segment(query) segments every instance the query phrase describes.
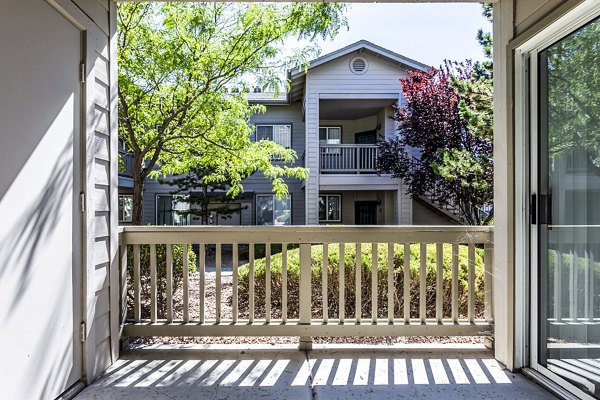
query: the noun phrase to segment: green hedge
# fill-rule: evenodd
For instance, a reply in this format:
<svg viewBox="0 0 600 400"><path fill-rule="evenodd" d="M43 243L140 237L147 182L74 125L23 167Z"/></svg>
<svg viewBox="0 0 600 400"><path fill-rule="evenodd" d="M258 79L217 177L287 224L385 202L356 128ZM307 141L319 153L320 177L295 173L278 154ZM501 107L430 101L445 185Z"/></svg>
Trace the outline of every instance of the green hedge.
<svg viewBox="0 0 600 400"><path fill-rule="evenodd" d="M337 318L339 307L339 245L329 245L328 266L328 312L330 318ZM322 315L322 269L323 249L322 245L312 245L311 250L311 272L313 317L317 318ZM355 273L356 257L354 244L347 244L345 251L345 310L346 318L355 318ZM288 318L298 317L299 259L299 248L288 250L287 272L288 276ZM372 257L370 244L363 244L361 248L361 291L363 317L368 318L371 312L371 273ZM377 253L378 263L378 317L383 318L387 317L387 304L388 244L379 244ZM426 285L426 305L428 318L435 316L436 291L436 244L427 244ZM399 319L403 316L404 245L394 245L394 283L395 287L394 314ZM420 244L412 244L410 248L411 304L411 317L418 317L420 302L419 290ZM271 293L272 315L276 318L281 315L281 265L282 255L278 253L271 256ZM459 245L459 316L467 317L468 246ZM451 313L452 245L446 243L443 247L443 282L444 294L443 305L444 317L449 317ZM255 316L259 318L264 317L265 293L265 258L255 260ZM483 315L484 277L483 249L476 248L475 257L475 311L478 316ZM249 278L249 267L246 263L240 267L238 273L239 281L240 315L247 315Z"/></svg>

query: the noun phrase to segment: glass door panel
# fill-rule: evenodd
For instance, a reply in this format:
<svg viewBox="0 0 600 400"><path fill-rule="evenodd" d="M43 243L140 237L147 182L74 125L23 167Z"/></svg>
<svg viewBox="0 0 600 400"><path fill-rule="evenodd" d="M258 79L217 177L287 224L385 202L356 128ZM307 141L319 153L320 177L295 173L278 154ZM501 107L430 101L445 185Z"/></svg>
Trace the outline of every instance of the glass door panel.
<svg viewBox="0 0 600 400"><path fill-rule="evenodd" d="M537 209L539 300L539 337L538 360L539 364L596 397L600 394L600 18L590 23L539 53L538 65L539 89L539 136Z"/></svg>

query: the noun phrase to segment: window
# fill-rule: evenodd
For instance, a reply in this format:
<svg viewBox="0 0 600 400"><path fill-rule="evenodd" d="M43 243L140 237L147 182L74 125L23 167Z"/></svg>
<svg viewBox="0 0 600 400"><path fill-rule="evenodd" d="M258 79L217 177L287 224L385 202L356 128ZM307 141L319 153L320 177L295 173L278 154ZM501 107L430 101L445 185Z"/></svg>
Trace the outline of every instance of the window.
<svg viewBox="0 0 600 400"><path fill-rule="evenodd" d="M291 138L291 125L256 125L255 138L256 141L265 140L269 140L281 145L287 148L291 148L292 143Z"/></svg>
<svg viewBox="0 0 600 400"><path fill-rule="evenodd" d="M126 147L125 143L122 139L118 139L118 148L119 152L126 152Z"/></svg>
<svg viewBox="0 0 600 400"><path fill-rule="evenodd" d="M341 127L319 127L319 140L321 145L332 145L341 144Z"/></svg>
<svg viewBox="0 0 600 400"><path fill-rule="evenodd" d="M321 195L319 198L319 220L322 221L341 222L341 195Z"/></svg>
<svg viewBox="0 0 600 400"><path fill-rule="evenodd" d="M341 127L319 127L319 142L321 149L321 153L332 154L340 154L340 148L336 148L328 147L330 145L337 145L341 144Z"/></svg>
<svg viewBox="0 0 600 400"><path fill-rule="evenodd" d="M133 199L132 195L119 195L118 198L119 203L118 204L118 218L119 222L132 222Z"/></svg>
<svg viewBox="0 0 600 400"><path fill-rule="evenodd" d="M156 225L189 225L189 215L185 215L180 213L189 210L189 204L185 200L185 196L157 195L156 198Z"/></svg>
<svg viewBox="0 0 600 400"><path fill-rule="evenodd" d="M279 199L272 195L256 195L256 225L291 225L291 196L284 197Z"/></svg>

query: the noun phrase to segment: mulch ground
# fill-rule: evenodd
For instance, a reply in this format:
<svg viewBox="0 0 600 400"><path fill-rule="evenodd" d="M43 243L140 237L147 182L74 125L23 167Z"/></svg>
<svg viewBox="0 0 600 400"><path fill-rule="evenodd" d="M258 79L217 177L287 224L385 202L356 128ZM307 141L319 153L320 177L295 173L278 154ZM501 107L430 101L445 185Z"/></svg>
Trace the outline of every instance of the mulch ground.
<svg viewBox="0 0 600 400"><path fill-rule="evenodd" d="M266 345L287 344L295 344L299 342L299 337L287 337L275 336L265 337L232 336L228 337L133 337L129 339L130 345L169 344L262 344ZM427 336L405 337L386 336L382 337L313 337L313 342L317 344L380 344L387 345L392 344L429 343L444 344L448 343L475 344L483 344L484 337L475 336L457 337L453 336L445 337L431 337ZM205 275L206 279L205 292L205 318L210 321L216 317L216 274L208 271ZM221 275L221 318L226 319L231 319L232 313L231 305L232 291L232 276L230 273ZM197 320L199 316L199 308L200 300L198 274L190 275L189 286L189 299L190 319ZM174 319L180 319L183 315L181 303L174 306ZM182 298L182 288L175 294L175 298Z"/></svg>

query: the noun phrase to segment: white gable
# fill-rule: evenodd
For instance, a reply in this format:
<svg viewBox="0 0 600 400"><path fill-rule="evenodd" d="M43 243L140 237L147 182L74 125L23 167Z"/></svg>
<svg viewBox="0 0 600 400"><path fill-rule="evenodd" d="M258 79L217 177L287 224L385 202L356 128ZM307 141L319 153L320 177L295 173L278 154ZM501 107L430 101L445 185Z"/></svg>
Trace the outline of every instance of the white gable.
<svg viewBox="0 0 600 400"><path fill-rule="evenodd" d="M399 65L366 52L353 52L310 69L307 74L307 84L312 90L322 94L370 94L374 96L383 95L387 98L394 94L398 96L401 91L400 79L406 77L406 70ZM366 61L366 71L352 71L352 62L358 59ZM363 63L358 63L361 68Z"/></svg>

